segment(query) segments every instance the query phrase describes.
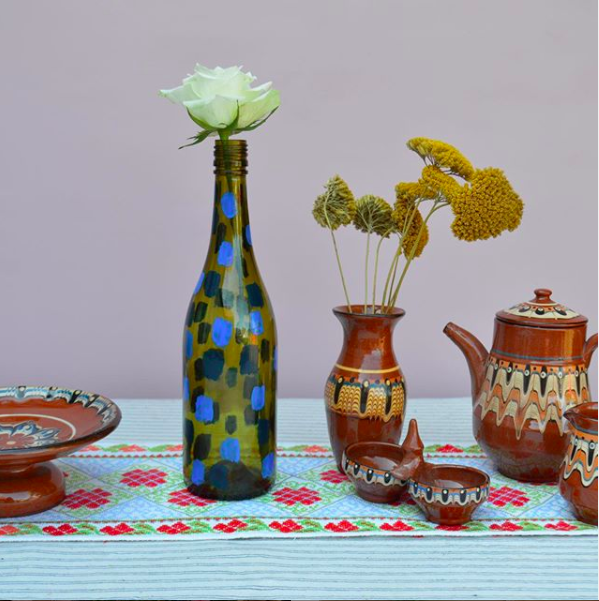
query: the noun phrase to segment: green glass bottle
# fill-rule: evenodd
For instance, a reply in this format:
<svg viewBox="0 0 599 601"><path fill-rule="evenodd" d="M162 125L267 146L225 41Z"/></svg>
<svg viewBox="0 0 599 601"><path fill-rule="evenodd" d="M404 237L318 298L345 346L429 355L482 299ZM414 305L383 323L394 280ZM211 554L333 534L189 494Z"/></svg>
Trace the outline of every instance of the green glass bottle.
<svg viewBox="0 0 599 601"><path fill-rule="evenodd" d="M218 499L246 499L266 493L274 482L276 462L276 425L275 421L277 353L276 329L274 315L254 257L246 197L247 143L241 140L230 140L225 144L215 141L215 194L211 240L204 268L196 287L188 311L183 340L184 476L190 491L199 496Z"/></svg>

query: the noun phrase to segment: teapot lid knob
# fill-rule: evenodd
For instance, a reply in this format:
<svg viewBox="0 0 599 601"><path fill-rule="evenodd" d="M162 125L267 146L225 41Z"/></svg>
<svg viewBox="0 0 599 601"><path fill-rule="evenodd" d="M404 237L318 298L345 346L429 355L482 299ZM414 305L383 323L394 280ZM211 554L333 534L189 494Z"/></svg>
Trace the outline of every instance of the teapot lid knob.
<svg viewBox="0 0 599 601"><path fill-rule="evenodd" d="M546 304L555 302L551 298L552 290L543 288L534 289L535 299L531 302L535 302L541 304Z"/></svg>

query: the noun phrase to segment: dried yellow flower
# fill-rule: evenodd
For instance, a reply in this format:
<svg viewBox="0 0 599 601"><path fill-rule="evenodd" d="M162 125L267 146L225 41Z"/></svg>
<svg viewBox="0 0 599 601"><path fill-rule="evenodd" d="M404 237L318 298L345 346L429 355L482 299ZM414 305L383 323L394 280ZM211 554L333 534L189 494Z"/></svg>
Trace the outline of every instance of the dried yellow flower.
<svg viewBox="0 0 599 601"><path fill-rule="evenodd" d="M392 218L392 207L382 198L372 195L365 195L356 201L356 211L353 222L356 229L365 233L374 233L383 237L388 237L396 228L396 224Z"/></svg>
<svg viewBox="0 0 599 601"><path fill-rule="evenodd" d="M522 217L524 204L500 169L490 167L475 171L470 183L465 185L460 192L452 200L451 207L455 217L450 227L457 238L467 241L482 240L498 236L505 230L513 231L519 226Z"/></svg>
<svg viewBox="0 0 599 601"><path fill-rule="evenodd" d="M398 192L398 197L394 206L393 219L396 221L398 232L403 233L401 243L404 254L409 257L417 241L416 249L414 253L414 257L419 257L422 253L429 239L428 227L424 222L423 218L420 212L413 202L410 202ZM407 231L403 231L407 228Z"/></svg>
<svg viewBox="0 0 599 601"><path fill-rule="evenodd" d="M412 139L407 142L407 146L426 161L428 160L431 164L447 172L469 181L474 173L474 168L468 159L456 148L446 143L441 141L418 137Z"/></svg>
<svg viewBox="0 0 599 601"><path fill-rule="evenodd" d="M447 202L451 202L453 197L460 193L462 186L451 176L443 172L437 167L433 165L428 165L423 168L421 176L418 183L422 188L428 189L430 195L441 195Z"/></svg>
<svg viewBox="0 0 599 601"><path fill-rule="evenodd" d="M314 204L312 214L317 223L323 227L335 230L341 226L347 225L351 223L356 213L356 205L354 196L344 180L336 175L329 179L325 186L326 191L323 195L318 196Z"/></svg>

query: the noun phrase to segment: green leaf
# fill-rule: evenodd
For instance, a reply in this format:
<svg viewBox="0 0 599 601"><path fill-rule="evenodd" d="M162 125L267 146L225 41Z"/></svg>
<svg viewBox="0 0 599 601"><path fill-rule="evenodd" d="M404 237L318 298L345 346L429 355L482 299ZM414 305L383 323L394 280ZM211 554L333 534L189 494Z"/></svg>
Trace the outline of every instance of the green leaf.
<svg viewBox="0 0 599 601"><path fill-rule="evenodd" d="M196 136L194 136L187 139L194 140L194 141L190 143L180 146L179 149L192 146L200 143L206 139L212 132L208 130L207 130L199 132Z"/></svg>

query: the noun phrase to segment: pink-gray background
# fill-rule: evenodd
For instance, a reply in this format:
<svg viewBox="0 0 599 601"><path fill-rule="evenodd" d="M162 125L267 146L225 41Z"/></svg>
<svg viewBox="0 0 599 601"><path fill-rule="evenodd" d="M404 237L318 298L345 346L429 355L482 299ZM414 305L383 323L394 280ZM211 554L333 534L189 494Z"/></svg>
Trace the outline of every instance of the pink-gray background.
<svg viewBox="0 0 599 601"><path fill-rule="evenodd" d="M449 213L435 215L426 254L412 266L399 303L408 312L396 333L396 350L408 381L410 397L468 395L468 370L460 353L441 333L448 319L469 328L490 345L494 311L531 297L534 287L553 287L555 298L590 316L590 331L597 329L597 5L595 0L397 1L358 2L354 0L218 2L136 0L103 2L3 0L0 17L0 275L2 284L0 378L1 383L48 383L93 390L117 397L177 397L180 392L180 335L188 300L203 263L208 240L212 198L211 143L180 151L176 148L196 130L182 109L157 96L158 88L175 86L197 61L209 66L242 64L264 81L272 78L282 95L282 107L266 126L250 134L250 210L257 257L277 315L280 343L280 396L320 397L326 376L340 349L341 329L329 309L343 300L328 234L313 224L311 204L329 175L339 172L359 195L373 193L392 200L395 182L417 178L421 163L403 144L411 136L430 136L455 144L478 166L501 166L527 204L521 229L495 240L470 244L452 238ZM361 299L364 239L352 230L339 236L355 303Z"/></svg>

